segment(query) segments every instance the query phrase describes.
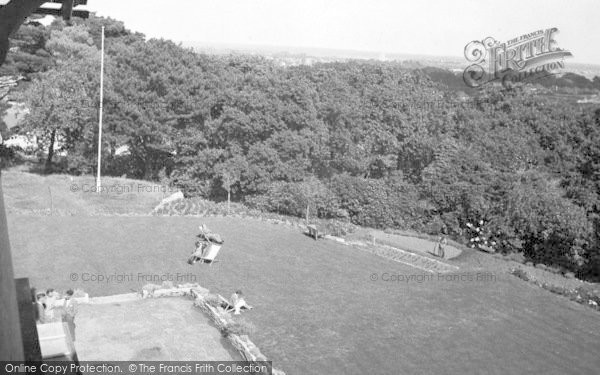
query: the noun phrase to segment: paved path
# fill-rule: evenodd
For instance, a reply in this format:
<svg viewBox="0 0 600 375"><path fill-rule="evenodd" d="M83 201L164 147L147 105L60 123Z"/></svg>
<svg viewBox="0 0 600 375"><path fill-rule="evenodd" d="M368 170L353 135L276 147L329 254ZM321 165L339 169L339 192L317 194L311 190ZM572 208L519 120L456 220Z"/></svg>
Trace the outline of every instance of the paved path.
<svg viewBox="0 0 600 375"><path fill-rule="evenodd" d="M378 231L374 231L371 233L375 238L376 243L384 244L407 251L413 251L421 253L426 253L428 254L434 250L437 244L436 242L427 239L423 239L415 237L405 236L385 233ZM462 251L450 245L444 246L445 252L444 259L451 259L460 255Z"/></svg>
<svg viewBox="0 0 600 375"><path fill-rule="evenodd" d="M436 259L411 252L384 245L375 245L360 243L349 243L352 245L358 246L362 249L382 257L386 258L414 267L420 270L435 273L439 273L454 272L459 270L458 266L448 264Z"/></svg>

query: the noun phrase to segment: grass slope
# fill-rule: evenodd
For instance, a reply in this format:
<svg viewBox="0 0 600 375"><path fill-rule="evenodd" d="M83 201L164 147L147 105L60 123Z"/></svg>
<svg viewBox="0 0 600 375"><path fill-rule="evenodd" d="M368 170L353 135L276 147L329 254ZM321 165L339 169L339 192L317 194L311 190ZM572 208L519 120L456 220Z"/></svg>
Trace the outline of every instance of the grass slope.
<svg viewBox="0 0 600 375"><path fill-rule="evenodd" d="M95 192L95 179L90 176L51 175L43 176L35 174L22 172L17 169L2 172L2 187L4 194L4 199L8 214L45 215L93 215L114 214L147 215L163 198L171 193L165 188L150 182L111 177L105 177L101 180L103 189L101 194Z"/></svg>
<svg viewBox="0 0 600 375"><path fill-rule="evenodd" d="M596 374L600 365L600 320L597 312L523 282L508 274L496 274L496 281L446 281L435 278L424 282L399 283L382 281L383 273L399 275L423 275L422 271L330 241L315 241L288 227L251 220L224 218L197 219L180 217L37 217L10 215L9 224L16 277L29 276L34 286L59 288L80 287L94 296L126 292L144 285L147 280L137 280L137 274L182 275L182 282L196 282L226 296L239 287L245 292L247 301L256 308L246 315L258 328L252 339L268 357L290 374L428 374L432 373L461 374L503 373ZM217 264L189 266L185 262L192 248L198 225L204 221L226 240ZM132 275L131 279L94 282L81 280L81 273ZM71 281L71 274L79 275L76 282ZM370 279L375 273L378 281Z"/></svg>

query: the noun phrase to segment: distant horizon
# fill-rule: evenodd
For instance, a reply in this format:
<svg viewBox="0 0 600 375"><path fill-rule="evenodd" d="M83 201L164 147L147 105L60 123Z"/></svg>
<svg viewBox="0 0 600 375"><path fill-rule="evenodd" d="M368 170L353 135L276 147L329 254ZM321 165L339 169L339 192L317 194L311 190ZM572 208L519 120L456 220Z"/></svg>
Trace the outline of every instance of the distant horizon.
<svg viewBox="0 0 600 375"><path fill-rule="evenodd" d="M425 57L444 57L456 59L464 59L464 57L457 55L439 55L423 53L410 53L383 51L357 49L337 48L291 45L281 45L250 43L245 44L241 43L229 43L207 42L189 40L187 41L177 41L183 45L192 47L201 46L227 48L238 48L251 50L256 49L268 49L277 50L280 52L292 52L315 51L346 52L362 54L387 55Z"/></svg>
<svg viewBox="0 0 600 375"><path fill-rule="evenodd" d="M151 38L162 38L183 43L248 46L255 48L269 46L295 50L314 49L395 55L440 56L463 58L464 47L472 41L492 37L504 42L541 29L558 28L557 39L558 47L571 51L573 57L567 60L580 64L600 65L600 51L595 46L600 45L600 25L595 16L600 13L600 2L596 0L581 0L574 2L563 0L532 0L527 2L508 0L501 3L470 0L435 0L398 2L393 0L304 0L300 1L256 0L251 2L240 0L199 1L195 0L174 0L167 7L163 0L104 0L89 2L88 9L102 16L108 16L124 22L127 28L144 34Z"/></svg>
<svg viewBox="0 0 600 375"><path fill-rule="evenodd" d="M250 51L256 53L264 52L268 50L273 53L303 53L310 57L317 57L308 54L315 51L334 53L352 53L358 55L384 55L388 57L394 56L404 58L420 58L439 59L443 58L448 59L452 59L452 62L469 64L464 56L456 55L439 55L423 53L409 53L368 50L337 48L298 46L292 46L251 43L225 43L187 40L185 41L173 41L176 43L180 43L185 47L193 48L197 49L202 47L207 48L223 49L244 52ZM600 63L578 61L574 58L568 58L565 65L588 66L596 67L600 69ZM318 57L347 58L335 55L326 55ZM358 57L348 57L351 58L360 58Z"/></svg>

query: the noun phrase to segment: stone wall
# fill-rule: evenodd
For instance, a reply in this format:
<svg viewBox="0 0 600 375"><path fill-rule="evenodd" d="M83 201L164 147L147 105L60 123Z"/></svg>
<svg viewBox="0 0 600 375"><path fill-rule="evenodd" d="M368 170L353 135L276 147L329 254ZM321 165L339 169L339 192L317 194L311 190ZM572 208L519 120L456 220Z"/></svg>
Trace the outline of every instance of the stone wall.
<svg viewBox="0 0 600 375"><path fill-rule="evenodd" d="M209 290L203 288L196 284L188 284L176 286L172 286L168 285L162 286L150 284L145 286L140 293L141 298L181 297L190 297L194 299L194 305L204 312L222 332L227 332L228 328L232 326L234 322L230 314L220 307L214 307L204 298L209 295ZM245 360L249 362L268 362L267 357L263 355L258 347L251 341L247 335L240 335L232 333L227 333L226 338ZM272 368L272 374L277 375L285 375L284 371Z"/></svg>

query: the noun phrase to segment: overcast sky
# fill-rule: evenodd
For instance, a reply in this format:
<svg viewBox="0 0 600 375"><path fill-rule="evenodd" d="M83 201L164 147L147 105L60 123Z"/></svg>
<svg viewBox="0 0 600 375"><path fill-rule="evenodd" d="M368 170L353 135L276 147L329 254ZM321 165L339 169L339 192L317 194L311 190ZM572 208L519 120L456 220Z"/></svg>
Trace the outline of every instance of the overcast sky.
<svg viewBox="0 0 600 375"><path fill-rule="evenodd" d="M142 32L149 37L160 37L180 42L194 42L215 44L248 44L299 47L314 47L357 50L363 51L451 56L462 56L465 44L491 36L502 42L536 30L557 27L560 31L556 38L559 47L569 50L575 55L571 62L600 64L600 0L505 0L501 1L469 0L420 0L414 1L386 0L113 0L89 0L87 9L123 21L129 29Z"/></svg>

